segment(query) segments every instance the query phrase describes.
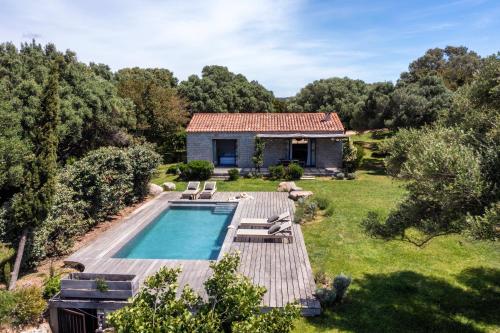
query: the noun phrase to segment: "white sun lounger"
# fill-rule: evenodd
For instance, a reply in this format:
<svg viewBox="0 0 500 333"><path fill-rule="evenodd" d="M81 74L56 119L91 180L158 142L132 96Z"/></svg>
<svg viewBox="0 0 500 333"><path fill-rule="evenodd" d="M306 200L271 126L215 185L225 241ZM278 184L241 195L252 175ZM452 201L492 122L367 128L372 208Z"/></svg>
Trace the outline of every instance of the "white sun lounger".
<svg viewBox="0 0 500 333"><path fill-rule="evenodd" d="M199 186L200 188L200 182L196 181L192 181L194 182L189 182L185 191L183 192L182 193L181 198L184 199L196 199L197 196L200 191Z"/></svg>
<svg viewBox="0 0 500 333"><path fill-rule="evenodd" d="M244 239L248 239L252 240L256 239L260 240L271 239L286 239L290 242L293 242L292 227L292 221L288 221L281 224L279 229L272 233L269 233L270 229L238 229L235 236L236 240Z"/></svg>
<svg viewBox="0 0 500 333"><path fill-rule="evenodd" d="M242 218L239 225L241 227L271 227L274 223L286 221L290 221L290 215L289 211L287 211L282 213L273 219L271 218L273 217L265 218Z"/></svg>
<svg viewBox="0 0 500 333"><path fill-rule="evenodd" d="M204 187L200 194L199 198L202 199L211 199L213 195L216 191L217 190L216 186L216 182L205 182Z"/></svg>

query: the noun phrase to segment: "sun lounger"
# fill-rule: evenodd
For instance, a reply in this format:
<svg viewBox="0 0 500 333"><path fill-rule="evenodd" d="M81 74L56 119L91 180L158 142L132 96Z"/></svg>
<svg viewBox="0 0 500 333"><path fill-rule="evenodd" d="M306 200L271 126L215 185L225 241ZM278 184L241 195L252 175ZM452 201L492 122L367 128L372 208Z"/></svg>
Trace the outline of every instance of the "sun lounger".
<svg viewBox="0 0 500 333"><path fill-rule="evenodd" d="M241 227L271 227L274 223L286 221L290 221L290 215L289 211L286 211L279 215L268 217L270 218L242 218L239 225Z"/></svg>
<svg viewBox="0 0 500 333"><path fill-rule="evenodd" d="M195 181L193 182L189 182L187 186L187 189L182 193L181 198L184 199L196 199L197 196L200 191L199 186L200 188L200 182Z"/></svg>
<svg viewBox="0 0 500 333"><path fill-rule="evenodd" d="M237 229L235 238L238 240L241 239L248 239L252 240L259 239L257 240L276 239L286 239L290 242L294 241L293 240L292 229L292 221L283 222L281 225L276 224L272 227L268 229Z"/></svg>
<svg viewBox="0 0 500 333"><path fill-rule="evenodd" d="M204 187L199 197L201 199L211 199L213 195L216 191L216 182L205 182Z"/></svg>

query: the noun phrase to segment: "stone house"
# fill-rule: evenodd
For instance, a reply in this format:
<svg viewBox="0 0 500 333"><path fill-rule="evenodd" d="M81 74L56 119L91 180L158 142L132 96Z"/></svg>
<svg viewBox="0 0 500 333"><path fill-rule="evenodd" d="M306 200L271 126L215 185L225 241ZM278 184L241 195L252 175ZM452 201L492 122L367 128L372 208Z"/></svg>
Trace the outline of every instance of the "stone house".
<svg viewBox="0 0 500 333"><path fill-rule="evenodd" d="M187 127L187 160L207 160L213 162L216 168L230 168L234 167L242 169L254 167L252 160L254 152L254 144L256 136L262 138L265 144L264 153L264 168L274 165L295 162L308 169L336 170L342 167L342 153L343 141L346 137L344 127L336 113L196 113L192 118Z"/></svg>

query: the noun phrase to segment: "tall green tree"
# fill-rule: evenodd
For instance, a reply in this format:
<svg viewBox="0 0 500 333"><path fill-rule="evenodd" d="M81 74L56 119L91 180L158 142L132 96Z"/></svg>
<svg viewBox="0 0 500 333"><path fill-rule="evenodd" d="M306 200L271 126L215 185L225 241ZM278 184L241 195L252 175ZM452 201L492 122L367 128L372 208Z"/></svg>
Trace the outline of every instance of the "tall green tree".
<svg viewBox="0 0 500 333"><path fill-rule="evenodd" d="M256 81L248 81L246 77L241 74L236 74L229 71L227 67L219 66L204 66L201 78L196 75L190 76L187 80L180 83L179 88L179 92L189 103L189 111L191 114L201 112L218 112L225 113L232 112L236 113L245 112L274 112L274 94L266 89Z"/></svg>
<svg viewBox="0 0 500 333"><path fill-rule="evenodd" d="M21 265L25 244L29 234L34 228L45 220L51 208L56 187L57 161L57 149L58 143L57 128L59 121L59 69L62 64L62 58L56 58L54 62L49 75L48 81L45 87L38 116L34 127L29 128L25 130L32 139L32 144L34 148L33 155L25 169L24 183L21 192L15 196L13 203L14 218L18 227L23 230L19 244L9 289L14 289Z"/></svg>

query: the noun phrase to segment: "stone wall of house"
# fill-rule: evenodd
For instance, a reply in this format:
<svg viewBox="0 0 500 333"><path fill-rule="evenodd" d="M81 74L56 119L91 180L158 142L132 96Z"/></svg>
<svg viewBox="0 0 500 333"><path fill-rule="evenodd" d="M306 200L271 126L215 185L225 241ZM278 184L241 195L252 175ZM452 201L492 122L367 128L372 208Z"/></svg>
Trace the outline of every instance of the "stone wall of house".
<svg viewBox="0 0 500 333"><path fill-rule="evenodd" d="M238 167L243 168L249 168L253 167L252 157L254 152L254 143L255 133L187 133L187 160L204 160L213 161L213 139L233 139L237 140L237 159ZM328 139L316 139L316 167L321 168L342 168L342 143ZM288 139L264 139L266 144L264 155L264 167L277 164L280 158L286 159L288 154Z"/></svg>
<svg viewBox="0 0 500 333"><path fill-rule="evenodd" d="M330 139L316 139L316 167L321 168L342 168L342 142L338 141L333 141Z"/></svg>
<svg viewBox="0 0 500 333"><path fill-rule="evenodd" d="M278 164L280 159L288 159L288 155L289 143L288 139L264 139L265 144L264 159L264 168L269 166Z"/></svg>
<svg viewBox="0 0 500 333"><path fill-rule="evenodd" d="M255 133L188 133L186 141L187 157L188 162L192 160L204 160L213 161L213 139L232 139L237 140L237 163L239 168L248 168L253 166L252 159L254 148L254 141Z"/></svg>

